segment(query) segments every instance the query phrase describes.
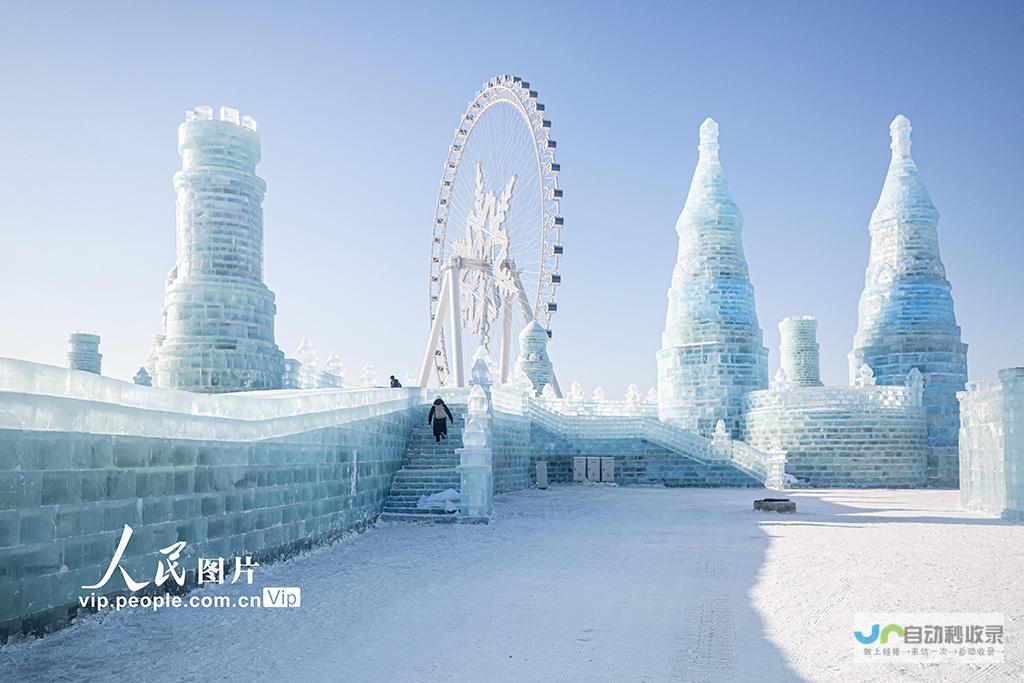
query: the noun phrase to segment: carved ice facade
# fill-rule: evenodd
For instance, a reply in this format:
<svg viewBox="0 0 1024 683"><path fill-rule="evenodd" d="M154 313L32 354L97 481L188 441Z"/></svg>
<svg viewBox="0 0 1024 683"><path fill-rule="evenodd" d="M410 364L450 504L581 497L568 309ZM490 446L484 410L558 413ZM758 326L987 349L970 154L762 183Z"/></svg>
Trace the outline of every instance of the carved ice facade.
<svg viewBox="0 0 1024 683"><path fill-rule="evenodd" d="M668 307L661 350L657 353L659 416L664 421L708 435L722 418L730 432L737 431L745 393L768 387L768 354L755 310L754 295L740 237L743 222L740 210L733 200L719 160L718 124L708 117L700 127L699 158L683 210L675 226L679 237L678 257L668 295Z"/></svg>
<svg viewBox="0 0 1024 683"><path fill-rule="evenodd" d="M189 112L178 130L178 149L183 167L174 177L177 211L177 263L168 275L165 293L164 330L155 365L156 386L212 393L281 388L285 360L274 339L275 296L263 282L263 200L267 184L255 174L260 157L260 140L254 119L228 107L221 107L219 119L214 119L212 106L201 106Z"/></svg>
<svg viewBox="0 0 1024 683"><path fill-rule="evenodd" d="M961 427L959 437L960 499L964 507L999 514L1007 518L1024 519L1024 366L1002 369L995 380L974 381L967 384L965 391L959 393Z"/></svg>
<svg viewBox="0 0 1024 683"><path fill-rule="evenodd" d="M957 451L959 420L957 392L963 390L967 379L967 345L961 342L961 331L956 321L950 285L940 258L937 231L939 214L926 191L911 153L911 123L904 115L898 115L890 125L892 157L884 185L870 222L871 247L864 288L859 302L859 325L849 357L851 382L864 364L871 368L880 385L900 385L913 367L925 375L924 402L928 418L929 478L936 485L955 486L957 481Z"/></svg>

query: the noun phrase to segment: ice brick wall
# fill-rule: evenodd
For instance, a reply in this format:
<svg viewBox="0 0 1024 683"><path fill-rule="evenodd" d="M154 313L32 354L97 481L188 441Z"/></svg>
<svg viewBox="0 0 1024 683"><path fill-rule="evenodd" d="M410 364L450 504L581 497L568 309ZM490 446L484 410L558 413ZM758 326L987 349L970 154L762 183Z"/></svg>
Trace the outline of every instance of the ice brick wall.
<svg viewBox="0 0 1024 683"><path fill-rule="evenodd" d="M1001 369L997 380L970 382L958 396L961 410L961 423L959 443L960 487L961 502L965 507L996 513L1009 518L1024 519L1024 367Z"/></svg>
<svg viewBox="0 0 1024 683"><path fill-rule="evenodd" d="M491 435L492 463L495 494L508 492L526 488L530 482L529 466L531 446L530 435L530 420L526 416L495 410L491 422Z"/></svg>
<svg viewBox="0 0 1024 683"><path fill-rule="evenodd" d="M786 453L786 473L795 476L801 485L820 487L882 487L901 488L925 486L928 451L925 416L920 396L920 387L867 386L863 387L810 387L752 392L747 396L742 439L755 448L765 451Z"/></svg>
<svg viewBox="0 0 1024 683"><path fill-rule="evenodd" d="M376 517L406 448L412 419L422 420L419 390L330 390L210 396L144 387L46 366L0 359L0 640L19 631L41 631L64 624L75 609L83 585L95 584L106 570L126 522L135 529L123 564L136 581L152 581L160 550L180 540L188 541L181 567L195 569L196 557L230 557L248 554L265 559L356 529ZM100 593L125 590L119 574Z"/></svg>
<svg viewBox="0 0 1024 683"><path fill-rule="evenodd" d="M254 119L222 106L219 119L214 119L212 108L203 106L188 114L178 131L178 147L183 167L174 177L177 212L176 264L169 275L165 291L164 339L158 351L154 377L158 386L210 393L281 388L283 376L283 355L274 341L275 296L263 283L263 201L267 184L255 173L260 157L260 140Z"/></svg>
<svg viewBox="0 0 1024 683"><path fill-rule="evenodd" d="M735 433L745 392L768 387L767 353L755 310L754 295L741 242L742 216L730 193L718 156L718 124L709 118L700 127L699 157L687 198L676 225L679 241L678 259L673 272L661 349L657 354L659 415L662 420L709 435L719 419L724 419L729 430Z"/></svg>
<svg viewBox="0 0 1024 683"><path fill-rule="evenodd" d="M863 364L870 366L879 384L900 385L913 367L925 375L924 401L928 418L929 480L934 485L956 487L958 474L957 457L959 410L956 394L963 389L967 379L966 344L961 342L961 332L956 320L950 286L939 253L937 229L939 215L924 186L910 150L911 122L901 114L890 124L892 157L885 182L869 226L871 241L869 261L859 305L859 324L849 356L851 381L855 380Z"/></svg>

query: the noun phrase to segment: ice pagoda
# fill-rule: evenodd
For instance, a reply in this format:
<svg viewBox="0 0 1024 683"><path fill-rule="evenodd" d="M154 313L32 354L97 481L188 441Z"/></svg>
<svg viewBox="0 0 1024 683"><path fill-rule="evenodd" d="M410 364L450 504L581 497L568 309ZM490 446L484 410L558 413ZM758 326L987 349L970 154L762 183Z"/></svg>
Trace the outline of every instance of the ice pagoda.
<svg viewBox="0 0 1024 683"><path fill-rule="evenodd" d="M955 486L958 478L958 434L960 422L957 392L963 390L967 379L966 346L961 340L961 332L955 317L950 285L939 255L937 228L939 214L924 186L911 153L911 122L899 114L890 125L892 157L879 201L870 219L870 256L859 306L859 323L849 360L851 382L855 381L863 365L870 367L879 385L902 385L912 367L924 374L924 401L927 417L929 454L928 473L932 485Z"/></svg>
<svg viewBox="0 0 1024 683"><path fill-rule="evenodd" d="M700 125L699 157L685 204L676 225L679 241L678 258L668 295L668 308L661 349L657 354L659 419L710 435L718 420L722 419L730 432L736 433L744 395L750 391L768 388L768 355L756 314L754 296L741 241L742 215L732 197L719 159L718 124L710 117Z"/></svg>

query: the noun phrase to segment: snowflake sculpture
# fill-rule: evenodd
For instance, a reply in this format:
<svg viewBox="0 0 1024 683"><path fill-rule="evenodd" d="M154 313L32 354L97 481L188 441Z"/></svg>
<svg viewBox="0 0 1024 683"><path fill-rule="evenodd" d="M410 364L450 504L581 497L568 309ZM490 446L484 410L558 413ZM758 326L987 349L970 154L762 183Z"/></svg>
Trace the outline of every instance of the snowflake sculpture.
<svg viewBox="0 0 1024 683"><path fill-rule="evenodd" d="M461 314L465 328L482 339L485 346L489 343L490 326L497 319L504 301L517 295L518 290L515 278L515 268L509 253L509 236L503 226L508 212L516 176L509 178L499 197L492 191L486 191L482 167L479 161L476 166L476 176L473 212L468 216L465 234L453 243L453 254L461 260L463 267L460 272L461 290L465 295L461 302Z"/></svg>

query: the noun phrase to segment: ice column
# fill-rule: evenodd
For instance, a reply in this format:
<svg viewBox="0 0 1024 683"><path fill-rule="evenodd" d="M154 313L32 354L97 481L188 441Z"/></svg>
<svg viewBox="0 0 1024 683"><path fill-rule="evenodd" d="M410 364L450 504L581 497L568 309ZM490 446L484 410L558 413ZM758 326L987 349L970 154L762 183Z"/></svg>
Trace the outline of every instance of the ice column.
<svg viewBox="0 0 1024 683"><path fill-rule="evenodd" d="M81 332L76 332L69 335L68 343L69 347L67 355L68 367L72 370L83 371L101 375L101 364L102 356L99 352L100 335Z"/></svg>
<svg viewBox="0 0 1024 683"><path fill-rule="evenodd" d="M768 388L767 352L755 310L754 295L741 243L742 215L732 198L718 156L718 124L710 117L700 126L699 158L684 207L675 227L680 239L678 257L668 295L668 309L661 350L657 353L659 418L710 435L719 419L724 419L728 432L735 433L744 395L751 390Z"/></svg>
<svg viewBox="0 0 1024 683"><path fill-rule="evenodd" d="M822 386L820 378L820 360L819 345L816 340L817 320L810 316L787 317L778 324L781 338L780 349L780 367L785 372L789 387Z"/></svg>
<svg viewBox="0 0 1024 683"><path fill-rule="evenodd" d="M905 116L899 114L890 125L892 157L882 192L869 224L871 239L869 262L859 306L859 323L849 360L851 383L857 379L862 365L870 366L879 385L902 385L912 367L925 375L924 398L928 424L929 462L929 480L932 485L955 486L958 478L957 447L960 422L956 393L964 388L967 379L966 344L961 342L961 332L955 317L951 290L939 253L937 230L939 215L924 186L910 151L911 123Z"/></svg>
<svg viewBox="0 0 1024 683"><path fill-rule="evenodd" d="M262 202L267 185L255 173L260 157L260 140L254 119L228 107L221 107L219 120L214 120L212 107L204 106L189 112L178 130L178 148L183 164L173 181L177 199L177 258L166 285L164 319L166 338L160 348L156 371L156 385L207 393L280 388L283 378L283 355L274 340L275 297L263 282L263 219Z"/></svg>
<svg viewBox="0 0 1024 683"><path fill-rule="evenodd" d="M468 400L466 422L463 433L463 447L456 450L460 457L460 464L456 468L460 475L459 522L488 523L492 512L494 483L493 472L493 453L491 447L491 433L490 422L492 415L490 399L490 380L487 359L478 351L471 372L471 389Z"/></svg>

